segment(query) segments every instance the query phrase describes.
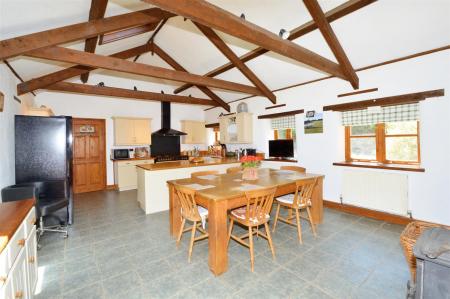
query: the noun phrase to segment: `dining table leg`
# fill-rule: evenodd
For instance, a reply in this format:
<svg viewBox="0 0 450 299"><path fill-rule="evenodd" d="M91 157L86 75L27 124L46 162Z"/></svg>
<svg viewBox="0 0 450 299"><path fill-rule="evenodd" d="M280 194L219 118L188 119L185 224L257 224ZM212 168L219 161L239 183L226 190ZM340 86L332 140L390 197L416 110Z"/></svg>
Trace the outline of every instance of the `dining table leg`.
<svg viewBox="0 0 450 299"><path fill-rule="evenodd" d="M170 229L170 233L172 237L176 238L179 232L181 225L181 208L179 204L179 200L177 200L175 192L175 188L171 184L167 187L169 187L169 217Z"/></svg>
<svg viewBox="0 0 450 299"><path fill-rule="evenodd" d="M217 276L227 271L228 265L228 260L227 247L228 243L227 236L227 201L216 201L212 200L209 204L208 211L208 222L209 244L209 267L212 273Z"/></svg>

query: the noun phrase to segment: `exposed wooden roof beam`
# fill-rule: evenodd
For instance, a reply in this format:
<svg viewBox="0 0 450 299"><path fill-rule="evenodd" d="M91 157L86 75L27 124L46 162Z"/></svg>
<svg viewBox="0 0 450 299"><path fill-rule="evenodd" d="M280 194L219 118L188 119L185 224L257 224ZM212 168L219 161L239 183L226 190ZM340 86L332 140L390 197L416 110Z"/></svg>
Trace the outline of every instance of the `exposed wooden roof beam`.
<svg viewBox="0 0 450 299"><path fill-rule="evenodd" d="M193 97L165 94L152 92L131 90L112 87L103 87L84 84L80 84L65 82L58 82L46 88L49 90L63 92L68 92L95 95L108 96L131 99L135 99L153 101L162 101L178 103L199 105L216 106L218 104L211 100Z"/></svg>
<svg viewBox="0 0 450 299"><path fill-rule="evenodd" d="M56 46L53 46L28 52L26 55L33 57L76 64L128 73L176 81L193 83L195 85L209 86L228 90L257 95L263 94L255 87L232 82L202 76L148 65L117 58L99 55Z"/></svg>
<svg viewBox="0 0 450 299"><path fill-rule="evenodd" d="M93 67L89 67L82 65L75 65L75 66L68 68L55 72L21 83L17 85L18 96L38 89L44 88L50 85L88 72L98 68ZM112 57L123 59L127 59L137 55L140 55L152 51L152 46L148 44L144 44L144 45L129 49L110 55Z"/></svg>
<svg viewBox="0 0 450 299"><path fill-rule="evenodd" d="M156 54L167 63L174 69L178 71L187 72L187 70L183 67L176 61L166 52L154 43L152 43L154 53ZM196 86L200 89L200 90L226 110L230 113L230 106L219 97L212 91L207 87L199 85Z"/></svg>
<svg viewBox="0 0 450 299"><path fill-rule="evenodd" d="M235 65L242 73L246 77L273 103L276 104L276 97L264 83L251 71L227 45L217 34L215 31L208 27L202 25L196 22L193 22L203 34L215 45L217 49Z"/></svg>
<svg viewBox="0 0 450 299"><path fill-rule="evenodd" d="M117 30L134 26L157 22L163 18L174 16L157 8L152 8L144 10L116 16L62 27L22 36L0 41L0 60L21 55L33 50L44 48L49 46L53 46L100 35L101 34Z"/></svg>
<svg viewBox="0 0 450 299"><path fill-rule="evenodd" d="M103 18L105 13L108 1L109 0L91 0L91 6L89 14L89 21L97 20ZM85 44L85 52L87 52L94 53L96 48L98 37L96 36L86 39ZM89 72L88 72L86 73L81 74L80 78L83 83L84 83L88 82Z"/></svg>
<svg viewBox="0 0 450 299"><path fill-rule="evenodd" d="M376 0L351 0L344 3L325 13L326 18L328 22L332 22L338 19L362 8L372 3L376 2ZM290 31L289 40L294 40L311 32L318 28L314 21L310 21ZM259 47L239 57L242 62L246 62L258 57L270 51L260 47ZM227 71L235 67L233 63L229 62L205 74L206 76L210 77L214 77ZM180 87L174 90L175 94L179 93L191 87L191 84L185 84Z"/></svg>
<svg viewBox="0 0 450 299"><path fill-rule="evenodd" d="M20 82L24 82L24 80L22 78L16 71L9 63L7 60L2 61L5 63L5 64L10 70L13 74ZM30 92L35 96L37 95L33 92Z"/></svg>
<svg viewBox="0 0 450 299"><path fill-rule="evenodd" d="M317 25L325 40L329 46L338 62L342 70L355 90L359 88L359 79L345 52L332 28L327 20L325 15L320 6L317 0L303 0L304 3L310 14Z"/></svg>
<svg viewBox="0 0 450 299"><path fill-rule="evenodd" d="M247 21L203 0L173 0L169 1L161 0L142 0L157 6L172 13L183 16L203 25L218 30L282 55L302 63L320 71L331 74L343 79L347 79L338 64L323 57L290 41L281 39L278 35Z"/></svg>
<svg viewBox="0 0 450 299"><path fill-rule="evenodd" d="M162 28L168 20L168 18L164 19L158 24L158 26L152 34L149 39L147 43L153 43L155 38L158 33ZM135 62L139 59L140 55L137 55L134 59L133 61Z"/></svg>

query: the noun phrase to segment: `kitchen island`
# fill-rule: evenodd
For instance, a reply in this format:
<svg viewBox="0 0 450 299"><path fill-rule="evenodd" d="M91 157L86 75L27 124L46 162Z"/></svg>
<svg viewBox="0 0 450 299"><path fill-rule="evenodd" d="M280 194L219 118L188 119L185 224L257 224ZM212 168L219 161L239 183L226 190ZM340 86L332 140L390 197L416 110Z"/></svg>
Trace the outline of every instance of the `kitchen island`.
<svg viewBox="0 0 450 299"><path fill-rule="evenodd" d="M137 165L138 185L138 201L141 208L148 214L169 210L169 194L167 181L185 178L189 178L191 173L199 171L217 170L221 173L225 173L227 168L241 165L238 160L234 158L215 158L205 157L204 162L198 163L194 163L186 160L182 161L164 162L153 164L145 164Z"/></svg>

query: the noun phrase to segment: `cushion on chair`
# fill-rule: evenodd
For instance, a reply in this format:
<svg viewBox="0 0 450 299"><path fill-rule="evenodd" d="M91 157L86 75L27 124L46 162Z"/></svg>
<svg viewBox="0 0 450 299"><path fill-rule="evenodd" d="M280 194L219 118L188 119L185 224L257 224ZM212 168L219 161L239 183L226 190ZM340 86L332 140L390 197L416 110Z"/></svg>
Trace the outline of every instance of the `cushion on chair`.
<svg viewBox="0 0 450 299"><path fill-rule="evenodd" d="M277 197L276 200L283 203L289 204L293 204L294 198L295 196L292 192L291 194L287 194L282 196ZM311 205L311 201L309 199L308 202L307 202L309 206ZM304 204L301 204L300 207L305 206Z"/></svg>
<svg viewBox="0 0 450 299"><path fill-rule="evenodd" d="M231 211L231 214L236 217L240 219L246 219L246 214L247 208L245 207L241 207ZM257 219L259 218L258 217L251 217L250 220L251 222L256 224L257 223L261 221ZM267 214L265 216L266 219L269 219L271 215ZM251 211L253 208L254 207L250 207ZM250 214L252 213L250 210Z"/></svg>
<svg viewBox="0 0 450 299"><path fill-rule="evenodd" d="M39 200L37 204L38 208L41 212L41 216L46 216L51 214L69 205L69 199L67 198L54 198L56 199L46 200Z"/></svg>
<svg viewBox="0 0 450 299"><path fill-rule="evenodd" d="M199 214L200 215L203 229L205 229L206 221L206 219L208 215L208 210L205 208L201 206L197 206Z"/></svg>

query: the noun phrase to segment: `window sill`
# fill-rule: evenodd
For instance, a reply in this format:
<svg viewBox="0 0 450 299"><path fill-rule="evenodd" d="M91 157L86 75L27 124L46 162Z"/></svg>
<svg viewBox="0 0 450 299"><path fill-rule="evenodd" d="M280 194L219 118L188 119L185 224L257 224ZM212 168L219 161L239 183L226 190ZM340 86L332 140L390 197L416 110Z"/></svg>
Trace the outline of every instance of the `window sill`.
<svg viewBox="0 0 450 299"><path fill-rule="evenodd" d="M345 162L336 162L332 164L335 166L355 167L366 168L384 169L391 170L405 171L418 172L425 172L425 169L420 167L420 165L414 165L392 164L373 163L369 162L347 162L343 161Z"/></svg>
<svg viewBox="0 0 450 299"><path fill-rule="evenodd" d="M278 158L269 158L262 160L265 161L280 162L292 162L297 163L298 161L294 159L290 159Z"/></svg>

